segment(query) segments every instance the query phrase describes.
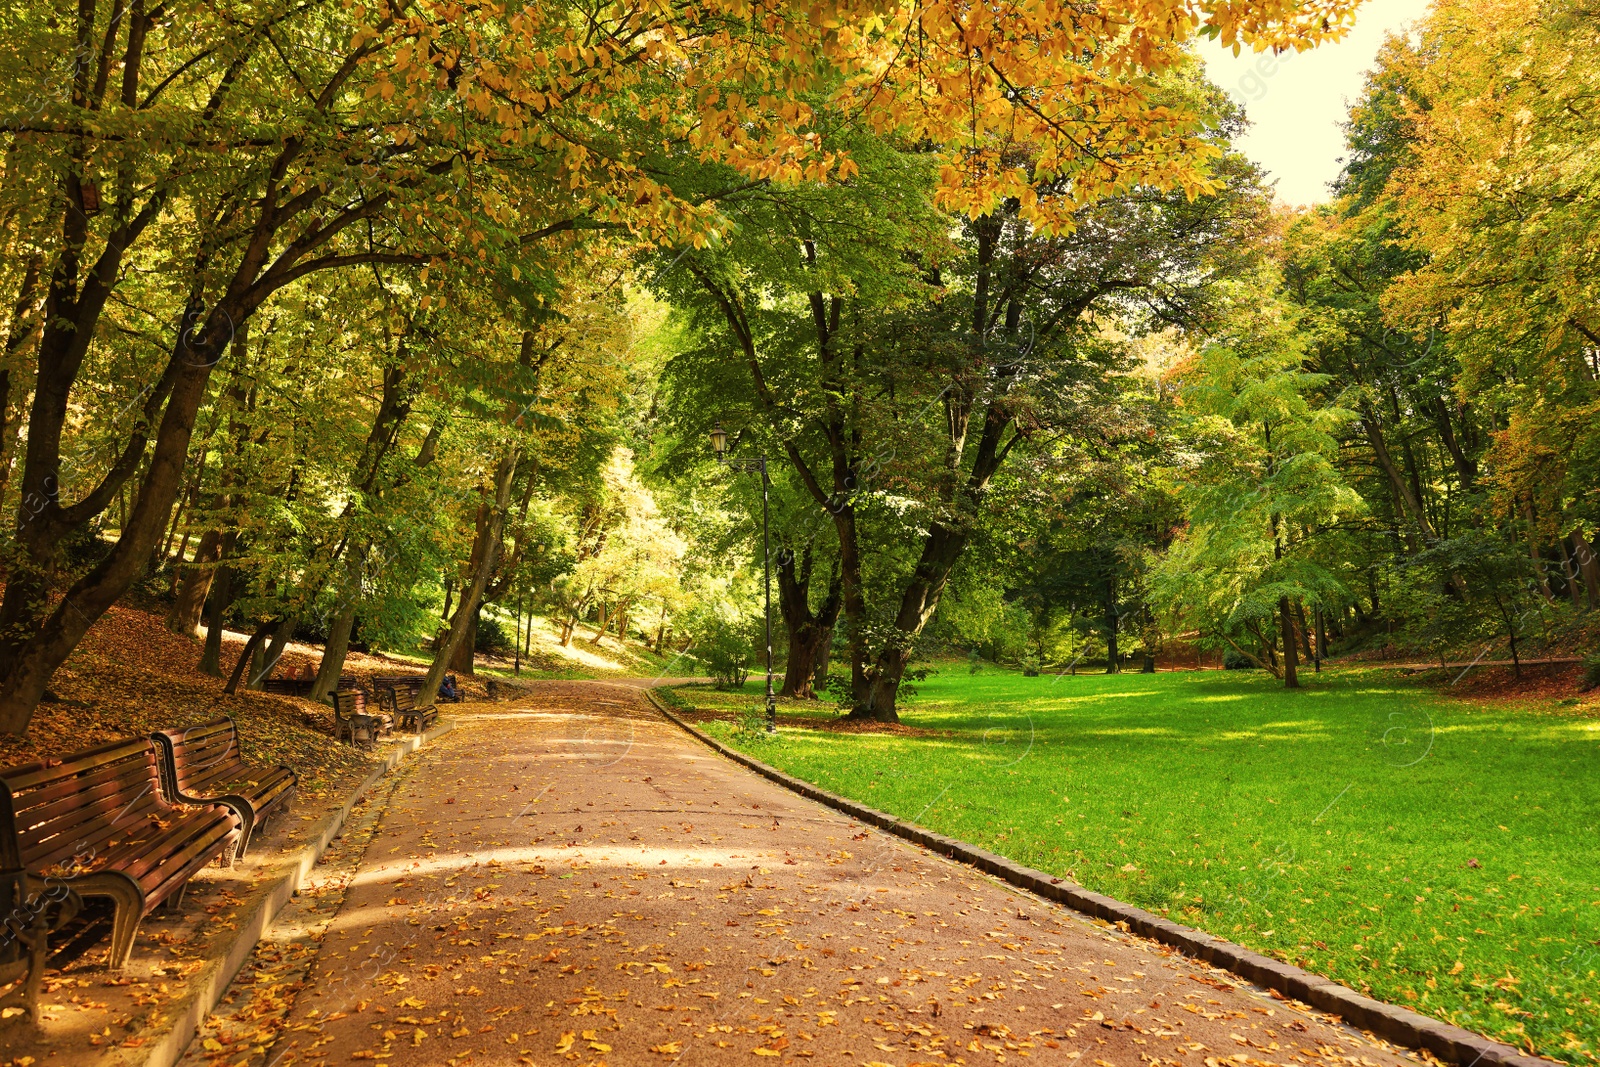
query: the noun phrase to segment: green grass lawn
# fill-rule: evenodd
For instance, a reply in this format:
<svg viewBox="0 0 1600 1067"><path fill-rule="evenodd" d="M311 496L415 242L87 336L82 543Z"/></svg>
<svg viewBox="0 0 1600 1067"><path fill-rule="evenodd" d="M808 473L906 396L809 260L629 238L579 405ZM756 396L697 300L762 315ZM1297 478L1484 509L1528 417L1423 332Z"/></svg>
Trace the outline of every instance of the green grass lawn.
<svg viewBox="0 0 1600 1067"><path fill-rule="evenodd" d="M1054 677L946 670L927 679L903 710L903 723L937 734L906 736L788 729L774 742L742 737L727 723L707 728L759 758L834 791L1336 979L1359 990L1572 1063L1600 1063L1600 717L1548 701L1511 706L1451 701L1379 671L1324 672L1292 694L1256 672ZM677 693L686 704L730 711L760 702L753 683L739 695L688 686Z"/></svg>

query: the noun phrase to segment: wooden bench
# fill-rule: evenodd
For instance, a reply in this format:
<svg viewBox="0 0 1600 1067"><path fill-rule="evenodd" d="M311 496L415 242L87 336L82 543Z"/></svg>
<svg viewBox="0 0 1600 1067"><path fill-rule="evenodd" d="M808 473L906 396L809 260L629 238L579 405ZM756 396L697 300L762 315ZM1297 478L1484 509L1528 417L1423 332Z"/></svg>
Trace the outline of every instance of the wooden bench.
<svg viewBox="0 0 1600 1067"><path fill-rule="evenodd" d="M369 680L373 693L380 705L392 711L395 693L407 690L414 701L420 694L424 678L417 675L399 675L393 676L375 675Z"/></svg>
<svg viewBox="0 0 1600 1067"><path fill-rule="evenodd" d="M386 727L385 716L369 712L365 691L357 689L341 689L332 694L334 727L333 733L336 740L345 740L348 736L349 742L371 748Z"/></svg>
<svg viewBox="0 0 1600 1067"><path fill-rule="evenodd" d="M409 688L397 687L391 690L391 704L396 720L403 729L408 729L412 732L420 733L431 727L438 721L438 709L432 704L420 706L416 704L416 691Z"/></svg>
<svg viewBox="0 0 1600 1067"><path fill-rule="evenodd" d="M178 904L191 877L213 860L229 862L240 834L239 818L222 804L186 808L173 806L162 799L156 753L148 738L129 738L55 758L0 770L0 870L21 870L29 880L70 891L81 898L109 898L114 908L109 966L119 972L128 960L142 919L163 903Z"/></svg>
<svg viewBox="0 0 1600 1067"><path fill-rule="evenodd" d="M373 675L369 682L376 691L405 687L411 689L414 693L420 693L425 679L422 675L409 674L388 676L382 675Z"/></svg>
<svg viewBox="0 0 1600 1067"><path fill-rule="evenodd" d="M393 713L397 721L401 718L400 703L408 699L411 706L416 705L420 696L425 678L419 675L398 675L392 676L374 675L370 681L375 695L380 705Z"/></svg>
<svg viewBox="0 0 1600 1067"><path fill-rule="evenodd" d="M241 830L237 854L241 858L269 816L289 809L297 787L297 774L287 766L251 768L242 761L235 722L226 715L210 722L189 728L157 730L150 735L159 753L163 785L168 800L177 803L199 804L220 803L229 807L240 820Z"/></svg>
<svg viewBox="0 0 1600 1067"><path fill-rule="evenodd" d="M286 678L268 678L262 682L263 691L270 694L304 697L309 696L317 680L313 677L296 679ZM336 685L336 689L349 689L358 687L354 676L342 674Z"/></svg>

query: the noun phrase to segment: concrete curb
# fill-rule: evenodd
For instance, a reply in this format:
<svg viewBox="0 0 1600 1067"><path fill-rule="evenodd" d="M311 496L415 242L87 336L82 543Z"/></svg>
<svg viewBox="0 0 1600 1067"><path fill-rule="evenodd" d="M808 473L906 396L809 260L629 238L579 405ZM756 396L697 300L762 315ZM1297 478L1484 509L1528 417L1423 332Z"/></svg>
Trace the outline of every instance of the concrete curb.
<svg viewBox="0 0 1600 1067"><path fill-rule="evenodd" d="M799 794L925 848L977 868L1015 886L1133 933L1176 948L1192 957L1227 970L1255 984L1342 1017L1348 1023L1394 1043L1425 1050L1444 1062L1470 1067L1547 1067L1556 1061L1539 1058L1470 1031L1394 1005L1374 1000L1328 979L1025 866L972 845L904 821L798 779L720 743L676 715L653 690L645 690L650 702L667 718L718 753Z"/></svg>
<svg viewBox="0 0 1600 1067"><path fill-rule="evenodd" d="M183 1055L205 1017L215 1008L275 917L298 890L303 881L338 834L355 804L410 754L454 728L454 722L443 722L423 735L407 737L391 749L383 765L375 768L341 805L313 826L308 843L289 859L287 868L238 920L237 932L222 954L211 958L190 984L188 994L162 1018L160 1033L145 1037L145 1042L125 1062L131 1067L173 1067Z"/></svg>

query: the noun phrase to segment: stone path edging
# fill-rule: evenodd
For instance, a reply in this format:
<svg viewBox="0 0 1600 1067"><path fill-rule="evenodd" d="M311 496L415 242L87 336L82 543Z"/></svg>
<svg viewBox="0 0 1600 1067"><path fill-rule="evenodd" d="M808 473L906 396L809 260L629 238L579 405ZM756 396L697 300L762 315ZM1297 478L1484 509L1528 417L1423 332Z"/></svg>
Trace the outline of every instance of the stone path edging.
<svg viewBox="0 0 1600 1067"><path fill-rule="evenodd" d="M411 753L453 729L455 723L446 721L421 735L409 736L391 749L383 765L376 767L340 806L317 823L297 857L290 856L288 869L262 894L239 920L236 933L219 954L212 956L190 984L188 992L164 1018L162 1031L139 1047L133 1057L124 1061L131 1067L173 1067L182 1056L202 1021L216 1006L273 921L339 833L355 804Z"/></svg>
<svg viewBox="0 0 1600 1067"><path fill-rule="evenodd" d="M652 705L671 721L720 754L797 793L930 850L975 867L1010 884L1133 933L1179 949L1183 953L1229 971L1249 981L1343 1018L1350 1024L1392 1042L1428 1051L1443 1061L1465 1067L1549 1067L1553 1061L1539 1058L1465 1029L1363 995L1326 978L1033 869L960 840L925 829L803 781L722 744L678 716L653 690L644 690Z"/></svg>

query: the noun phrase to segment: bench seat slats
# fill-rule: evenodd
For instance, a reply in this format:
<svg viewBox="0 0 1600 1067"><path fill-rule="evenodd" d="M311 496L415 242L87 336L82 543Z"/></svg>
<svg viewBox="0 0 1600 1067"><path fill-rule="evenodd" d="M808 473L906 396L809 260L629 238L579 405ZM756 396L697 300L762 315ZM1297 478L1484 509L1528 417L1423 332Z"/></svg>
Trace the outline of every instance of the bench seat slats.
<svg viewBox="0 0 1600 1067"><path fill-rule="evenodd" d="M235 814L224 805L178 806L163 798L160 769L148 739L133 738L0 771L0 849L32 878L53 877L82 897L107 896L115 905L110 966L120 971L131 951L139 923L150 911L180 895L191 877L209 862L230 857L241 826Z"/></svg>
<svg viewBox="0 0 1600 1067"><path fill-rule="evenodd" d="M171 800L188 803L220 802L232 809L242 824L238 853L242 857L269 816L288 807L297 787L297 776L289 767L252 767L242 762L236 726L231 717L224 716L210 722L187 729L158 730L150 736L161 761L161 778Z"/></svg>
<svg viewBox="0 0 1600 1067"><path fill-rule="evenodd" d="M164 828L153 828L149 834L129 837L103 854L103 866L128 874L152 898L146 907L146 913L153 909L163 895L153 892L176 877L186 877L188 863L203 852L208 859L215 856L234 829L230 826L202 813L177 819Z"/></svg>

